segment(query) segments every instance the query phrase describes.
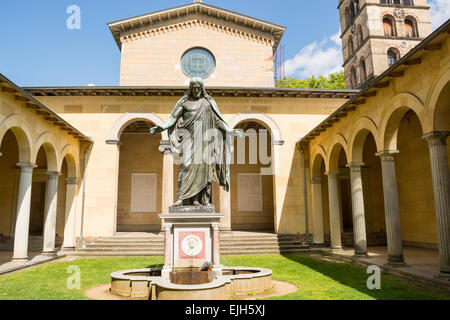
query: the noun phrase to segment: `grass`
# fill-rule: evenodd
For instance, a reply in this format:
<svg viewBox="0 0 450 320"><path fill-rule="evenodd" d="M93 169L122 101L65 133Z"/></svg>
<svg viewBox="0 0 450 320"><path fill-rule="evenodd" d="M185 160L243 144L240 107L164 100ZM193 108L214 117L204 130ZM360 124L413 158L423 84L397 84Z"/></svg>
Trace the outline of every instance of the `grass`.
<svg viewBox="0 0 450 320"><path fill-rule="evenodd" d="M411 282L386 275L382 275L381 290L370 290L365 286L368 275L363 267L354 265L324 261L312 257L299 255L266 255L262 256L228 256L222 257L222 264L229 266L255 266L273 269L273 279L292 283L300 287L297 292L281 297L269 298L273 300L327 300L331 299L354 300L371 300L376 299L387 300L410 299L450 299L450 293L444 290ZM84 258L73 261L58 261L7 275L0 276L0 300L83 300L88 298L83 295L85 290L94 286L110 283L110 274L115 271L128 269L143 268L163 263L163 258L157 257L122 257L118 258ZM71 266L78 266L81 271L81 289L68 289L66 283L71 274L66 271Z"/></svg>

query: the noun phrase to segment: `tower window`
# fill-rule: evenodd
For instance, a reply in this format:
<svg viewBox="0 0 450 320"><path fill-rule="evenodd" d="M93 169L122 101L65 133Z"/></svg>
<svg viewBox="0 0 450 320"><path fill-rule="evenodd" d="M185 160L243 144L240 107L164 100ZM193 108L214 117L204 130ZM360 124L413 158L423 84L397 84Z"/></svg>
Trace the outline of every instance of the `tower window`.
<svg viewBox="0 0 450 320"><path fill-rule="evenodd" d="M348 48L349 56L351 56L354 52L353 36L352 38L351 34L348 39Z"/></svg>
<svg viewBox="0 0 450 320"><path fill-rule="evenodd" d="M364 57L360 59L360 71L361 83L364 83L366 81L367 77L366 69L366 65Z"/></svg>
<svg viewBox="0 0 450 320"><path fill-rule="evenodd" d="M380 0L380 3L383 4L400 4L404 5L413 6L413 0Z"/></svg>
<svg viewBox="0 0 450 320"><path fill-rule="evenodd" d="M390 48L387 52L388 63L389 67L395 64L399 59L399 54L397 50L393 48Z"/></svg>
<svg viewBox="0 0 450 320"><path fill-rule="evenodd" d="M357 35L358 47L362 46L364 39L362 29L360 25L358 28Z"/></svg>
<svg viewBox="0 0 450 320"><path fill-rule="evenodd" d="M406 37L414 38L412 37L418 37L416 25L414 18L408 17L409 18L405 19L405 23Z"/></svg>
<svg viewBox="0 0 450 320"><path fill-rule="evenodd" d="M384 32L385 36L391 36L391 37L395 36L395 29L393 21L394 20L387 16L383 18L383 24Z"/></svg>
<svg viewBox="0 0 450 320"><path fill-rule="evenodd" d="M352 89L353 89L357 88L357 85L356 70L354 66L351 69L351 85Z"/></svg>

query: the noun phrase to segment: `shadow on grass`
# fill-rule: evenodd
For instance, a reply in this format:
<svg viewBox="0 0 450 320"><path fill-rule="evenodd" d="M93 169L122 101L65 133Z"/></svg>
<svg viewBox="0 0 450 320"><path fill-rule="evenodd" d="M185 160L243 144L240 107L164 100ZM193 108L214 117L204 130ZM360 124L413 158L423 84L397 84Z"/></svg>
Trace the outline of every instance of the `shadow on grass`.
<svg viewBox="0 0 450 320"><path fill-rule="evenodd" d="M340 261L325 261L317 257L306 255L299 255L283 254L282 256L292 261L300 264L344 286L352 288L375 299L386 300L432 299L450 299L450 293L443 289L422 284L403 279L390 275L382 273L381 278L381 289L368 290L367 283L368 279L373 273L368 274L364 267L358 265L354 265Z"/></svg>

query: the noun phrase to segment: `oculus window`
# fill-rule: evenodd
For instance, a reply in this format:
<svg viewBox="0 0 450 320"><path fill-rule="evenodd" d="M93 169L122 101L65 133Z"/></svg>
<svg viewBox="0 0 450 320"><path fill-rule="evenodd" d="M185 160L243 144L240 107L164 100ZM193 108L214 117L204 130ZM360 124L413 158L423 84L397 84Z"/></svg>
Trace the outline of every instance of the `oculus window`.
<svg viewBox="0 0 450 320"><path fill-rule="evenodd" d="M184 74L190 78L197 77L204 79L208 78L214 71L216 67L216 62L215 58L211 52L203 48L198 47L190 49L184 53L181 60L181 64Z"/></svg>

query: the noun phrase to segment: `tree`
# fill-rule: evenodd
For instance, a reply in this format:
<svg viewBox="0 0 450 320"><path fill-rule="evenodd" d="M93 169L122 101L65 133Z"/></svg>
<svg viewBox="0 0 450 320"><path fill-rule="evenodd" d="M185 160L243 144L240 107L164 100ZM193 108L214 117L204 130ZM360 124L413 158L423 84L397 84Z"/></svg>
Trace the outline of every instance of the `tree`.
<svg viewBox="0 0 450 320"><path fill-rule="evenodd" d="M320 76L317 79L313 74L313 76L304 80L297 79L293 77L285 77L284 79L277 82L277 87L296 88L311 88L334 89L346 89L345 82L345 76L344 71L339 71L341 72L331 73L328 77Z"/></svg>

